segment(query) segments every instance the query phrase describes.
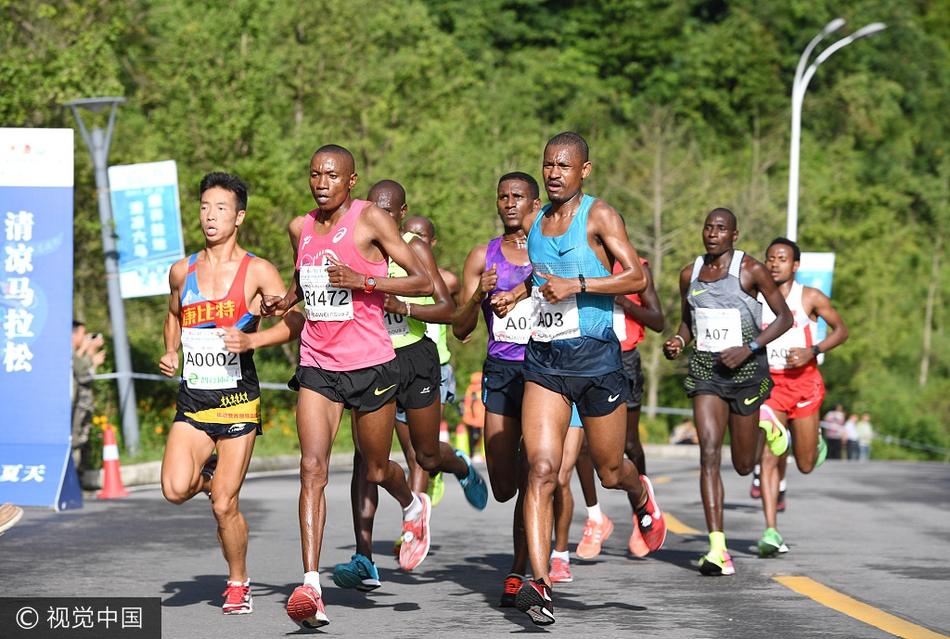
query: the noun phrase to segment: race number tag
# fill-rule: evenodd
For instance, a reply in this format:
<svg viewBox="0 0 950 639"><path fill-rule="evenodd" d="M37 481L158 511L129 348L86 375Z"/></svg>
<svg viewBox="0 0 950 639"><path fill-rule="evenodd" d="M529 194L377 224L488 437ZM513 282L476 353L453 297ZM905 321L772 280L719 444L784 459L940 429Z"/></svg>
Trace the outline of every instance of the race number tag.
<svg viewBox="0 0 950 639"><path fill-rule="evenodd" d="M352 290L337 288L330 285L327 269L327 265L301 266L299 280L304 292L306 316L309 321L344 321L353 319L353 307Z"/></svg>
<svg viewBox="0 0 950 639"><path fill-rule="evenodd" d="M492 329L494 341L526 345L531 336L536 322L537 302L533 297L521 300L515 306L505 317L499 317L493 310Z"/></svg>
<svg viewBox="0 0 950 639"><path fill-rule="evenodd" d="M544 342L566 339L576 338L581 336L579 325L579 314L575 296L571 296L553 304L547 302L541 294L537 287L532 293L533 298L537 300L537 317L535 326L531 336L535 341Z"/></svg>
<svg viewBox="0 0 950 639"><path fill-rule="evenodd" d="M698 351L717 353L729 348L743 345L739 309L719 309L697 308L694 312L697 330L696 335L696 347Z"/></svg>
<svg viewBox="0 0 950 639"><path fill-rule="evenodd" d="M788 367L787 358L791 348L801 347L802 348L806 347L805 341L805 337L801 329L794 326L793 327L771 342L767 345L768 363L770 368L779 369L784 369Z"/></svg>
<svg viewBox="0 0 950 639"><path fill-rule="evenodd" d="M613 329L617 337L618 341L622 342L626 340L627 336L626 329L626 321L624 309L616 301L613 306Z"/></svg>
<svg viewBox="0 0 950 639"><path fill-rule="evenodd" d="M407 316L395 313L385 312L384 315L384 320L387 331L391 337L405 336L409 333L408 318Z"/></svg>
<svg viewBox="0 0 950 639"><path fill-rule="evenodd" d="M223 331L212 329L183 328L181 337L184 355L183 378L189 389L206 390L233 389L237 387L238 381L242 379L239 354L228 352L224 344Z"/></svg>

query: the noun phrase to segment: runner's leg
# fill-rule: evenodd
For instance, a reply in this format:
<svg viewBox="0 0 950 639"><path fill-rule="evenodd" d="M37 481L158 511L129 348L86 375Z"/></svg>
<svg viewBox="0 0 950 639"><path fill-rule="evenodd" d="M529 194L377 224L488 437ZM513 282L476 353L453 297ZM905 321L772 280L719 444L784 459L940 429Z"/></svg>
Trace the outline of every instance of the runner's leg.
<svg viewBox="0 0 950 639"><path fill-rule="evenodd" d="M217 530L223 553L229 567L229 581L243 583L248 579L246 561L248 538L248 527L245 519L239 509L239 493L247 472L257 435L254 430L242 436L233 438L220 438L217 442L218 461L211 484L212 507L218 526Z"/></svg>
<svg viewBox="0 0 950 639"><path fill-rule="evenodd" d="M161 484L164 497L171 503L182 504L200 492L209 488L208 480L200 474L201 469L215 449L215 442L208 434L188 423L179 421L172 424L166 444L161 469Z"/></svg>

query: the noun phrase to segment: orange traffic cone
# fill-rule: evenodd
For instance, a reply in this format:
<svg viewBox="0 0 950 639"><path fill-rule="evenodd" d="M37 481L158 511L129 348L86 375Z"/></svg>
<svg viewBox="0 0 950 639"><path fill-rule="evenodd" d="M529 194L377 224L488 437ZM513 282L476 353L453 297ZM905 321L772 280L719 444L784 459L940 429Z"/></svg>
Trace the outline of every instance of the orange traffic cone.
<svg viewBox="0 0 950 639"><path fill-rule="evenodd" d="M97 499L111 499L124 497L129 494L125 488L121 478L119 457L116 439L113 427L107 423L104 427L103 448L103 463L104 477L103 486L97 495Z"/></svg>

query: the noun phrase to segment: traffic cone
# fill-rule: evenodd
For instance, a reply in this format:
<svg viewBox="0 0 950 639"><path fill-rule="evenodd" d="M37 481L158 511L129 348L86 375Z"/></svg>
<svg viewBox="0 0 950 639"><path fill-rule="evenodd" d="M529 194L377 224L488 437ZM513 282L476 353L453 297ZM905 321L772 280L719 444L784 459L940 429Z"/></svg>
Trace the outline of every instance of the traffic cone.
<svg viewBox="0 0 950 639"><path fill-rule="evenodd" d="M103 444L103 465L104 475L103 486L97 495L97 499L111 499L124 497L129 494L125 488L121 478L119 457L116 439L113 427L107 423L104 427Z"/></svg>
<svg viewBox="0 0 950 639"><path fill-rule="evenodd" d="M441 420L440 426L439 441L448 443L450 441L450 437L447 423L445 420Z"/></svg>
<svg viewBox="0 0 950 639"><path fill-rule="evenodd" d="M456 427L455 438L455 448L468 455L470 454L470 449L468 435L465 423L460 422Z"/></svg>

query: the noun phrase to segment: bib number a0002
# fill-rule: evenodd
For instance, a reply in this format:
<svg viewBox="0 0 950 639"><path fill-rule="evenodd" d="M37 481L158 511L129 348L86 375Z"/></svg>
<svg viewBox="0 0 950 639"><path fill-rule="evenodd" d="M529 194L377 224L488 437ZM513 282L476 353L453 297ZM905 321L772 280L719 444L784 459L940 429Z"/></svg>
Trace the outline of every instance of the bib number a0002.
<svg viewBox="0 0 950 639"><path fill-rule="evenodd" d="M511 311L504 317L500 317L493 312L492 325L492 336L495 341L525 345L531 337L537 321L537 303L534 297L520 300Z"/></svg>
<svg viewBox="0 0 950 639"><path fill-rule="evenodd" d="M531 336L535 341L546 342L580 337L579 314L575 296L571 296L553 304L546 301L537 288L532 292L532 296L537 302L537 314L536 323Z"/></svg>
<svg viewBox="0 0 950 639"><path fill-rule="evenodd" d="M184 355L183 378L189 389L200 390L235 389L242 378L239 354L230 352L226 349L221 331L217 329L182 328L182 344Z"/></svg>
<svg viewBox="0 0 950 639"><path fill-rule="evenodd" d="M301 266L299 280L304 292L306 318L311 321L344 321L353 319L353 290L338 288L330 285L326 264L318 266Z"/></svg>
<svg viewBox="0 0 950 639"><path fill-rule="evenodd" d="M717 353L732 347L743 346L740 313L739 309L715 309L699 308L693 310L696 323L696 349L700 351Z"/></svg>

